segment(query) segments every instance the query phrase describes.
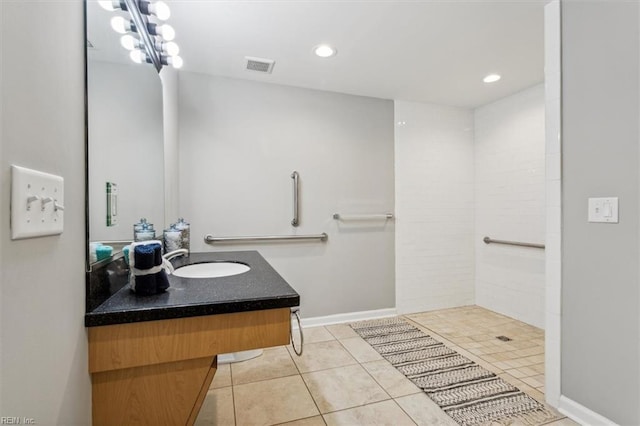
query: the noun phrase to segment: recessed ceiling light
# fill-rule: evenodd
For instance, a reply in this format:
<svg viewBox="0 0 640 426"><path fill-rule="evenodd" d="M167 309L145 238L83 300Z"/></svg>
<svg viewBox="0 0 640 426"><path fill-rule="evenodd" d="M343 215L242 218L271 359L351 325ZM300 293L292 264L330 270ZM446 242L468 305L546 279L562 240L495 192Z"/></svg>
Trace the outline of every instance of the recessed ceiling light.
<svg viewBox="0 0 640 426"><path fill-rule="evenodd" d="M317 46L313 49L313 50L316 55L323 58L326 58L334 56L337 54L337 50L331 46L326 44L322 44Z"/></svg>
<svg viewBox="0 0 640 426"><path fill-rule="evenodd" d="M496 82L501 79L501 76L497 74L490 74L485 77L484 77L483 81L486 83L491 83Z"/></svg>

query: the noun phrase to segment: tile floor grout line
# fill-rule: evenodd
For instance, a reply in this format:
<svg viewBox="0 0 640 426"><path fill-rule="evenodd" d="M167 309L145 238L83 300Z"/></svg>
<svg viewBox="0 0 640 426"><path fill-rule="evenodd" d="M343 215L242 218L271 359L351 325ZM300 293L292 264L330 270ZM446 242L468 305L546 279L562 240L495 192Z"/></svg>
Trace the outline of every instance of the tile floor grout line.
<svg viewBox="0 0 640 426"><path fill-rule="evenodd" d="M280 376L276 377L259 379L257 380L253 380L249 382L235 384L232 386L241 386L250 385L256 383L260 383L265 381L277 379L281 378L292 377L298 375L300 375L300 373L293 373L291 374L287 374Z"/></svg>
<svg viewBox="0 0 640 426"><path fill-rule="evenodd" d="M325 425L327 424L318 405L318 404L313 395L299 368L292 355L288 348L289 345L286 345L285 348L298 373L309 395L315 406ZM302 357L304 354L304 346L303 350Z"/></svg>
<svg viewBox="0 0 640 426"><path fill-rule="evenodd" d="M234 414L234 426L238 426L237 423L238 423L236 410L235 395L235 388L233 382L233 374L232 363L229 363L229 372L231 387L233 412Z"/></svg>
<svg viewBox="0 0 640 426"><path fill-rule="evenodd" d="M278 426L285 425L292 422L296 422L308 419L311 419L316 417L320 417L325 425L326 426L326 423L322 417L322 414L317 414L319 415L316 415L304 417L297 419L283 422L267 425L265 426Z"/></svg>
<svg viewBox="0 0 640 426"><path fill-rule="evenodd" d="M416 426L418 426L418 424L416 420L396 401L396 398L393 398L394 403L407 415ZM422 389L420 389L421 393L423 393L426 395ZM407 396L409 395L404 395Z"/></svg>
<svg viewBox="0 0 640 426"><path fill-rule="evenodd" d="M325 413L321 413L322 416L329 414L332 414L346 411L351 410L357 408L369 406L388 401L392 401L395 403L394 399L390 397L391 398L370 402L350 407L343 408ZM396 405L398 405L397 402Z"/></svg>
<svg viewBox="0 0 640 426"><path fill-rule="evenodd" d="M375 377L361 364L364 364L356 359L358 363L358 364L373 380L383 391L391 399L393 399L393 398L389 393L382 385L381 383L377 381ZM340 343L347 352L349 352L352 357L353 357L346 346L345 346L339 341ZM388 362L383 356L381 360ZM373 360L375 361L371 361L371 362L378 361L380 360ZM363 338L362 340L366 343L366 342ZM376 353L378 353L377 350ZM391 365L390 362L389 365Z"/></svg>

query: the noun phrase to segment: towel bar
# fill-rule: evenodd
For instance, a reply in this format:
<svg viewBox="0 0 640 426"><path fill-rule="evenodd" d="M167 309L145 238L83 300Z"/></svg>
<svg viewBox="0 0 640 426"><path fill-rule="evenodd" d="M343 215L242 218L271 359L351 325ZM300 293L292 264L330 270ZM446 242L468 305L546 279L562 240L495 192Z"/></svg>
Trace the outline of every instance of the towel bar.
<svg viewBox="0 0 640 426"><path fill-rule="evenodd" d="M394 215L392 213L372 214L366 214L342 215L338 213L333 213L333 219L338 220L346 221L351 220L389 220L394 218Z"/></svg>
<svg viewBox="0 0 640 426"><path fill-rule="evenodd" d="M494 243L499 244L518 246L545 249L545 245L541 244L521 242L502 240L491 239L491 238L487 236L483 238L483 242L486 244Z"/></svg>
<svg viewBox="0 0 640 426"><path fill-rule="evenodd" d="M256 236L247 236L225 237L215 237L209 234L204 237L204 241L209 244L218 243L244 242L255 241L281 241L304 240L312 240L327 241L328 236L325 232L321 234L313 235L288 235Z"/></svg>

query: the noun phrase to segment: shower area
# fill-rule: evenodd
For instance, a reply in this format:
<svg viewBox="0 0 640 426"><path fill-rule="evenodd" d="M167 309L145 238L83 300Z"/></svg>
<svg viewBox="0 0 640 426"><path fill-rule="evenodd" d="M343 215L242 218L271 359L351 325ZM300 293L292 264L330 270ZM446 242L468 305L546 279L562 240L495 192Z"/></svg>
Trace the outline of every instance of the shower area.
<svg viewBox="0 0 640 426"><path fill-rule="evenodd" d="M538 400L545 401L545 374L546 270L545 245L547 235L545 85L541 83L509 95L496 101L473 108L455 108L408 102L395 102L395 148L396 274L396 309L463 354Z"/></svg>
<svg viewBox="0 0 640 426"><path fill-rule="evenodd" d="M475 304L540 328L544 328L545 296L545 133L545 91L542 83L488 104L471 109L446 107L406 102L395 102L396 210L398 217L396 233L396 306L399 313L419 312ZM484 242L487 237L493 240L511 241L532 246L522 246Z"/></svg>

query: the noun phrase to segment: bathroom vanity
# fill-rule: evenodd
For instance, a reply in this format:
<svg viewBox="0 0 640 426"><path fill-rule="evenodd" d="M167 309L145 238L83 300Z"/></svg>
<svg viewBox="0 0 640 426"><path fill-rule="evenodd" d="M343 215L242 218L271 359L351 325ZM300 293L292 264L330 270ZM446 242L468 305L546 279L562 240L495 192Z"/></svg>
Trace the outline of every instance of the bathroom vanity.
<svg viewBox="0 0 640 426"><path fill-rule="evenodd" d="M214 278L182 278L170 274L170 288L167 292L152 296L136 296L126 284L96 308L88 312L85 317L89 340L89 367L92 383L92 413L94 425L148 424L153 425L190 425L194 423L215 373L218 354L289 344L291 308L299 305L299 296L256 250L237 252L197 253L171 261L176 268L191 264L209 262L236 262L250 266L249 271L237 275Z"/></svg>

